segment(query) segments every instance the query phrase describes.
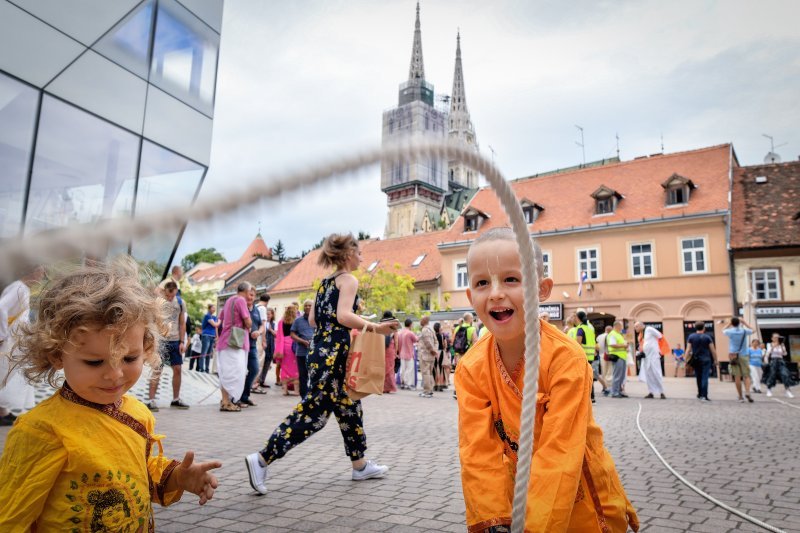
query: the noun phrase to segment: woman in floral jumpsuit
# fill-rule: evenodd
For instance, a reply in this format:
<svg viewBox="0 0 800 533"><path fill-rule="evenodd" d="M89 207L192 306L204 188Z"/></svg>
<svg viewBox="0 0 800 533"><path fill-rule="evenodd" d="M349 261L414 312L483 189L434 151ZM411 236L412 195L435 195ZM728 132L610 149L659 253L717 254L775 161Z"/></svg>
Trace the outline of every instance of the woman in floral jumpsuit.
<svg viewBox="0 0 800 533"><path fill-rule="evenodd" d="M259 493L266 494L267 466L324 427L332 413L336 416L344 441L345 453L352 462L353 469L352 478L358 480L381 477L388 471L388 467L365 460L366 438L363 428L361 402L350 400L344 388L346 365L350 344L350 328L364 328L382 334L389 334L400 325L397 321L374 323L368 322L356 314L358 280L350 273L358 267L361 257L357 242L352 235L333 235L327 238L320 253L319 262L325 267L336 266L336 271L321 282L309 321L316 328L307 358L309 377L309 392L272 434L264 448L259 452L248 455L245 460L251 485Z"/></svg>

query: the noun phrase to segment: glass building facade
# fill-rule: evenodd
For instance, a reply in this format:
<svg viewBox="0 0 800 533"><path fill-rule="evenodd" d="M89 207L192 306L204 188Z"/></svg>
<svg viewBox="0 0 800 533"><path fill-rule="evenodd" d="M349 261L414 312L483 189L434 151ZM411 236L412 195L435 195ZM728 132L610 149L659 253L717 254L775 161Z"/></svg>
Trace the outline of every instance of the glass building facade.
<svg viewBox="0 0 800 533"><path fill-rule="evenodd" d="M0 239L35 233L75 223L94 223L112 217L141 217L169 206L184 207L195 201L209 164L223 0L81 0L73 3L60 0L0 0ZM163 274L172 260L183 230L170 234L160 234L120 245L138 259Z"/></svg>

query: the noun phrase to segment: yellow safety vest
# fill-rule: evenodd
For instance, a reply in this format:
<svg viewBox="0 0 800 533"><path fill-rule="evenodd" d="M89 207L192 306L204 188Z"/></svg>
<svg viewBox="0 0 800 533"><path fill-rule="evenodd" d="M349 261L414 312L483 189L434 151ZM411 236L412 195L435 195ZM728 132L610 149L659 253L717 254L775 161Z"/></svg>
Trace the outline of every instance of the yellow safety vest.
<svg viewBox="0 0 800 533"><path fill-rule="evenodd" d="M577 336L577 329L579 328L583 330L584 335L583 335L585 344L581 345L586 354L587 360L591 362L595 359L596 345L595 331L593 326L587 322L586 324L582 324L576 327L575 339Z"/></svg>
<svg viewBox="0 0 800 533"><path fill-rule="evenodd" d="M609 354L614 355L618 357L623 360L627 360L627 348L612 348L611 345L614 344L626 344L625 338L620 333L613 329L606 337L606 343L607 349Z"/></svg>

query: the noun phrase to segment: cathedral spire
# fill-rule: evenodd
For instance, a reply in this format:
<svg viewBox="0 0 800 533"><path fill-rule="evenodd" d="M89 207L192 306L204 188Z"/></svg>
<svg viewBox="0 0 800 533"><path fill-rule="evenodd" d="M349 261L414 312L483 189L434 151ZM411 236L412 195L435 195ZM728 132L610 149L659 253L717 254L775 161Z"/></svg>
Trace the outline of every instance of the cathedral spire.
<svg viewBox="0 0 800 533"><path fill-rule="evenodd" d="M425 76L424 71L424 66L422 48L421 28L420 19L420 7L419 2L417 2L416 9L416 16L414 37L413 41L412 54L409 71L409 81L415 80L417 79L424 80Z"/></svg>
<svg viewBox="0 0 800 533"><path fill-rule="evenodd" d="M450 113L452 115L458 112L468 113L466 104L464 84L462 63L460 43L460 29L457 34L457 44L454 75L450 106Z"/></svg>

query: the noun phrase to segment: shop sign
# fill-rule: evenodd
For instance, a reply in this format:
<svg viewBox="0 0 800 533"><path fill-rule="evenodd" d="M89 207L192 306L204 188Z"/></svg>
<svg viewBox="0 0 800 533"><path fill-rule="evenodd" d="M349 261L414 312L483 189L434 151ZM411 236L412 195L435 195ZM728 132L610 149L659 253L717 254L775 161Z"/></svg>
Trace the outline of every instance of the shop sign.
<svg viewBox="0 0 800 533"><path fill-rule="evenodd" d="M756 313L757 317L783 317L800 316L800 306L772 306L770 307L756 307Z"/></svg>
<svg viewBox="0 0 800 533"><path fill-rule="evenodd" d="M550 319L554 321L558 321L563 320L563 303L540 303L539 308L540 313L546 312L550 314Z"/></svg>

